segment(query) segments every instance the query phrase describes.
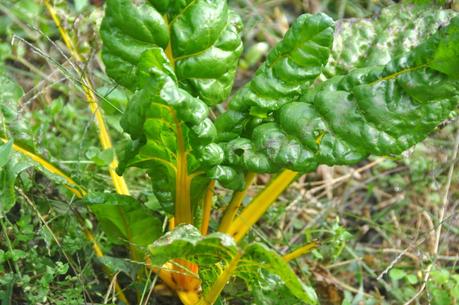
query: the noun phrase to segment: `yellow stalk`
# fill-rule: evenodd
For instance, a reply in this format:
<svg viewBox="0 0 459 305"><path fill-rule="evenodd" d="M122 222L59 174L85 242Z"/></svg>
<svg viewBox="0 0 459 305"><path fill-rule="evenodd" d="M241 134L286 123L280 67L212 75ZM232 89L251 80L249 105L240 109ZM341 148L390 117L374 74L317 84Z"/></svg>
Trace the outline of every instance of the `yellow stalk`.
<svg viewBox="0 0 459 305"><path fill-rule="evenodd" d="M283 170L265 189L254 198L251 202L233 222L227 232L228 234L233 236L236 241L240 241L250 229L262 216L266 211L275 201L278 197L296 177L298 173L290 170Z"/></svg>
<svg viewBox="0 0 459 305"><path fill-rule="evenodd" d="M170 231L174 230L175 226L175 219L173 216L169 218L168 223L169 231Z"/></svg>
<svg viewBox="0 0 459 305"><path fill-rule="evenodd" d="M199 295L197 292L191 291L177 291L177 294L184 305L195 305L199 300Z"/></svg>
<svg viewBox="0 0 459 305"><path fill-rule="evenodd" d="M242 253L238 253L231 261L229 264L219 276L209 291L206 295L202 297L196 305L213 305L216 301L229 280L233 274L240 260Z"/></svg>
<svg viewBox="0 0 459 305"><path fill-rule="evenodd" d="M169 42L165 50L166 55L169 60L172 67L175 71L175 57L174 59L172 48L171 42L169 39ZM168 17L167 15L164 15L163 18L165 22L169 27L169 22ZM169 33L170 31L170 26L169 28Z"/></svg>
<svg viewBox="0 0 459 305"><path fill-rule="evenodd" d="M17 152L29 158L35 162L39 164L48 171L53 174L63 178L68 184L64 186L71 191L76 197L81 198L86 195L86 191L71 178L59 169L38 155L33 153L22 147L16 144L13 144L13 149ZM105 256L95 237L91 231L87 228L84 220L82 216L77 212L75 212L78 221L87 239L91 242L94 252L97 257ZM117 281L115 281L115 290L117 293L120 300L126 304L130 304L127 299ZM110 279L113 275L108 269L104 267L104 271ZM5 143L8 142L8 139L2 138L0 136L0 140Z"/></svg>
<svg viewBox="0 0 459 305"><path fill-rule="evenodd" d="M95 117L97 123L99 135L99 140L104 151L113 147L100 107L98 107L97 100L92 83L86 72L82 70L81 75L83 90L92 113ZM44 0L44 3L58 30L67 48L71 54L78 63L83 64L84 60L73 43L67 32L62 25L53 6L49 0ZM116 172L118 161L116 155L109 165L109 172L116 190L118 194L129 195L129 191L126 183L123 177L119 176Z"/></svg>
<svg viewBox="0 0 459 305"><path fill-rule="evenodd" d="M203 217L200 230L202 235L207 235L209 225L212 206L212 199L214 192L215 182L214 180L210 181L210 182L205 195L204 200Z"/></svg>
<svg viewBox="0 0 459 305"><path fill-rule="evenodd" d="M170 262L165 263L161 268L154 267L151 265L151 261L149 257L146 257L146 263L147 267L157 274L166 285L171 289L176 292L179 297L184 305L194 305L198 302L199 298L198 292L187 290L189 291L179 290L183 287L180 287L174 278L174 275L178 272L184 272L182 271L177 271L173 264Z"/></svg>
<svg viewBox="0 0 459 305"><path fill-rule="evenodd" d="M176 188L175 211L175 225L183 223L192 224L193 220L192 215L190 193L190 189L192 177L188 175L187 153L183 136L183 131L181 126L181 122L177 120L175 112L171 111L175 121L177 137L177 157ZM171 66L175 69L175 61L172 50L171 42L169 42L165 50L166 55L170 62ZM163 18L166 24L169 24L167 14Z"/></svg>
<svg viewBox="0 0 459 305"><path fill-rule="evenodd" d="M191 180L188 176L188 172L187 153L185 145L185 141L183 137L183 131L181 126L181 122L175 119L176 124L177 144L177 162L176 185L176 192L175 215L175 225L182 224L180 223L192 224L192 213L191 209L190 188Z"/></svg>
<svg viewBox="0 0 459 305"><path fill-rule="evenodd" d="M220 232L227 233L230 227L233 220L236 215L249 188L256 176L256 174L251 172L246 175L245 180L245 186L243 190L235 193L232 198L231 201L225 210L225 212L220 224L218 231Z"/></svg>
<svg viewBox="0 0 459 305"><path fill-rule="evenodd" d="M299 257L308 253L318 247L319 243L317 241L313 241L309 243L287 254L283 256L283 259L288 262Z"/></svg>

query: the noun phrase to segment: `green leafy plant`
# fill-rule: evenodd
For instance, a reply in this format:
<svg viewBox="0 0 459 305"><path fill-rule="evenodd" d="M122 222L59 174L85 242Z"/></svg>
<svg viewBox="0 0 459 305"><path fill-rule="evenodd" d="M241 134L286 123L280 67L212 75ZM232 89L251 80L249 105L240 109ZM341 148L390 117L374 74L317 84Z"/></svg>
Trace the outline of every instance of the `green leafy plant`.
<svg viewBox="0 0 459 305"><path fill-rule="evenodd" d="M295 178L316 169L318 165L353 165L371 155L390 156L399 154L422 140L455 111L459 98L459 18L454 12L429 6L395 5L384 10L377 19L344 20L335 22L325 14L302 15L293 23L283 39L271 50L253 78L230 97L242 47L242 21L224 0L144 1L138 4L128 0L108 0L100 31L103 42L102 56L108 76L129 91L127 107L120 124L129 137L120 152L120 161L115 174L116 156L102 153L112 148L103 126L100 136L105 151L94 155L102 166L108 164L118 194L89 194L68 177L64 181L68 188L87 205L99 221L99 226L111 243L128 247L131 261L142 263L176 293L184 304L215 304L229 281L234 278L248 288L256 304L318 304L314 288L296 276L288 262L318 247L315 241L283 256L261 243L244 239L250 230ZM130 166L145 169L151 181L155 211L132 197L121 177ZM209 224L213 208L213 194L216 186L233 190L233 196L227 204L216 231L209 234ZM273 174L272 181L241 210L241 206L251 182L261 173ZM12 148L20 153L22 148L5 139L0 163ZM61 176L65 175L30 152L29 157L43 165L45 169ZM214 115L211 108L229 99L228 110ZM105 256L105 267L119 272L126 264L110 264ZM146 281L144 273L133 270L132 282ZM168 232L164 232L158 210L169 219ZM84 86L90 105L94 98L88 81ZM64 31L63 38L71 51L72 47ZM99 124L104 121L94 108ZM95 250L101 258L102 253L95 242ZM120 293L121 302L129 301Z"/></svg>
<svg viewBox="0 0 459 305"><path fill-rule="evenodd" d="M452 274L446 269L433 269L430 274L431 278L428 283L429 297L431 303L437 305L453 304L457 302L459 295L459 279L456 274ZM393 283L394 290L396 294L401 296L401 298L410 298L416 291L415 287L420 281L421 274L412 274L414 273L402 269L394 268L389 272L389 276Z"/></svg>

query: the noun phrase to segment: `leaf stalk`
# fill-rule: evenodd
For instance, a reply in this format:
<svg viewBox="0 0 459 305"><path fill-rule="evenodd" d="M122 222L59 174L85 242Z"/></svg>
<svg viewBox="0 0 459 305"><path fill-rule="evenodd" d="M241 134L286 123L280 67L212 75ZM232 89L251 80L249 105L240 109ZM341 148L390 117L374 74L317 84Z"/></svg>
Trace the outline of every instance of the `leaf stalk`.
<svg viewBox="0 0 459 305"><path fill-rule="evenodd" d="M316 248L317 248L319 244L317 241L313 241L309 243L283 256L283 259L287 262L288 262L297 258L310 252Z"/></svg>
<svg viewBox="0 0 459 305"><path fill-rule="evenodd" d="M190 188L191 180L188 175L188 170L187 153L185 145L185 141L181 124L175 116L176 129L177 137L177 162L176 185L176 193L175 216L175 225L182 224L180 223L192 224L192 212L191 207Z"/></svg>
<svg viewBox="0 0 459 305"><path fill-rule="evenodd" d="M214 192L215 185L215 181L214 180L210 181L210 182L205 195L204 200L203 217L200 231L202 235L207 235L209 226L211 213L212 205L212 199Z"/></svg>
<svg viewBox="0 0 459 305"><path fill-rule="evenodd" d="M265 189L258 194L233 222L227 232L230 235L238 242L247 234L250 229L263 215L267 210L296 177L299 173L286 169L285 169L275 178L272 181Z"/></svg>
<svg viewBox="0 0 459 305"><path fill-rule="evenodd" d="M220 224L218 231L223 233L227 233L241 205L243 200L245 197L250 186L256 177L256 173L249 172L245 178L245 186L243 190L235 193L232 198L229 204L225 210L225 212Z"/></svg>

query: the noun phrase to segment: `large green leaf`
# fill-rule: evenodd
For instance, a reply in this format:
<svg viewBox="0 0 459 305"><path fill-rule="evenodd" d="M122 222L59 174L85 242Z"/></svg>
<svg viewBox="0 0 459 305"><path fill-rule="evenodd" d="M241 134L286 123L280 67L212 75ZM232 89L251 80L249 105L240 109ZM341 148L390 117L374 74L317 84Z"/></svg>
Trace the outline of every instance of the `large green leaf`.
<svg viewBox="0 0 459 305"><path fill-rule="evenodd" d="M213 233L204 237L193 225L179 225L172 231L167 233L148 247L152 264L156 266L161 266L165 263L174 259L184 259L198 264L200 277L202 281L204 295L208 287L210 288L227 263L239 253L243 253L240 259L234 276L242 278L255 294L259 293L263 286L277 289L291 295L290 299L308 304L317 304L317 298L312 288L301 283L285 260L274 251L259 243L254 243L242 248L238 247L233 239L227 235L220 233ZM277 281L276 285L271 282L275 279Z"/></svg>
<svg viewBox="0 0 459 305"><path fill-rule="evenodd" d="M378 19L356 19L342 20L337 23L332 52L324 73L329 76L344 74L355 68L386 64L391 60L417 46L425 40L425 38L435 33L441 27L449 23L449 20L456 14L451 10L443 10L429 6L403 5L399 4L383 9Z"/></svg>
<svg viewBox="0 0 459 305"><path fill-rule="evenodd" d="M175 264L187 262L191 262L199 266L199 277L201 280L201 287L205 292L215 281L225 265L236 255L238 248L234 240L227 235L216 232L203 237L198 229L191 225L179 225L172 231L167 233L148 247L152 264L158 267L169 261L175 260ZM178 261L175 259L183 259Z"/></svg>
<svg viewBox="0 0 459 305"><path fill-rule="evenodd" d="M216 130L208 115L208 106L202 101L179 87L178 82L168 61L162 49L158 48L153 48L144 52L139 62L137 76L144 89L137 91L129 102L121 123L124 130L130 134L133 141L130 147L126 147L119 170L121 173L126 167L135 166L147 169L152 177L153 189L157 198L163 206L173 212L172 207L176 197L176 178L180 166L179 162L182 157L186 158L186 164L188 177L192 183L191 192L193 207L197 207L204 193L203 191L208 181L206 170L223 161L223 150L212 141L216 134Z"/></svg>
<svg viewBox="0 0 459 305"><path fill-rule="evenodd" d="M299 17L293 24L286 34L284 38L269 54L266 61L257 71L253 79L248 83L232 98L228 111L219 117L216 123L222 137L234 136L235 133L240 133L242 128L247 125L252 126L268 116L270 111L277 110L282 106L295 100L304 93L314 80L321 74L322 70L328 59L333 38L334 24L332 19L324 14L311 15L306 14Z"/></svg>
<svg viewBox="0 0 459 305"><path fill-rule="evenodd" d="M150 244L162 235L162 223L161 219L147 208L132 197L106 193L93 193L84 198L85 202L97 218L100 226L102 230L113 243L118 244L127 244L135 247L140 250Z"/></svg>
<svg viewBox="0 0 459 305"><path fill-rule="evenodd" d="M210 1L205 0L183 1L152 1L138 6L127 0L111 0L107 2L106 15L101 27L101 35L104 42L103 57L109 75L119 83L136 91L129 102L121 123L124 130L129 133L133 141L126 146L122 155L119 172L123 172L126 167L135 166L147 169L152 178L153 190L158 200L168 212L174 213L173 205L192 193L190 203L194 212L199 206L209 179L207 171L223 161L223 150L212 141L216 135L216 129L208 116L209 112L207 104L212 105L224 100L230 93L242 45L240 37L241 22L224 0Z"/></svg>
<svg viewBox="0 0 459 305"><path fill-rule="evenodd" d="M320 164L353 164L366 157L370 154L385 155L399 154L424 138L455 109L459 98L459 17L455 17L437 32L409 52L401 53L385 65L375 65L350 71L347 75L334 77L314 87L297 101L292 101L273 111L255 127L247 125L241 133L246 136L226 142L226 162L256 172L274 172L284 168L305 172L313 170Z"/></svg>
<svg viewBox="0 0 459 305"><path fill-rule="evenodd" d="M173 259L180 258L198 262L200 266L212 265L222 261L229 261L237 252L237 247L235 241L227 235L218 232L210 234L206 236L202 236L198 229L191 225L179 225L174 230L167 233L148 247L151 257L151 262L155 265L160 266Z"/></svg>
<svg viewBox="0 0 459 305"><path fill-rule="evenodd" d="M153 1L137 5L129 0L108 0L106 8L106 14L101 26L101 36L104 43L103 57L108 75L120 84L133 90L139 87L136 78L137 65L143 52L152 48L158 47L165 49L170 46L171 58L180 86L210 105L218 103L225 99L230 93L234 79L238 60L242 51L242 44L240 36L242 25L240 19L227 5L226 0L210 1L206 0L170 1Z"/></svg>
<svg viewBox="0 0 459 305"><path fill-rule="evenodd" d="M240 90L232 100L230 109L243 112L251 107L259 107L262 111L279 109L283 105L293 100L302 94L308 87L321 73L324 65L328 59L333 36L334 26L332 19L324 14L310 15L306 14L299 17L294 23L286 34L284 38L269 54L266 61L258 70L253 79Z"/></svg>

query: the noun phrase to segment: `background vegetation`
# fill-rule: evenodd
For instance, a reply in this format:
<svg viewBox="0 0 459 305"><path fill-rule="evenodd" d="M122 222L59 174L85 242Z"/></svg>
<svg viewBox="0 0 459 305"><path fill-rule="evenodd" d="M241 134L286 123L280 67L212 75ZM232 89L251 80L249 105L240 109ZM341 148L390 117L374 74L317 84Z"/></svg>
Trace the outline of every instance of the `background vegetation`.
<svg viewBox="0 0 459 305"><path fill-rule="evenodd" d="M312 278L323 304L423 304L446 305L459 303L459 171L455 170L459 136L459 122L453 117L450 122L437 130L430 138L407 153L401 159L377 158L363 162L355 167L320 167L315 173L304 176L297 181L256 227L252 237L263 241L281 253L287 252L287 247L313 240L321 240L321 246L310 255L297 260L296 272ZM38 0L1 0L0 5L0 71L15 79L25 92L18 105L7 104L9 94L20 94L20 88L0 92L0 134L12 134L17 142L42 156L64 170L91 191L100 192L112 187L106 169L113 156L112 151L101 151L98 145L97 130L80 86L82 71L86 72L96 85L115 146L122 144L124 139L118 121L127 101L125 93L104 74L99 52L101 47L98 30L103 14L103 0L54 1L57 11L88 64L81 66L70 57L43 3ZM92 226L92 217L68 190L53 183L53 178L34 169L37 165L16 154L10 154L8 165L13 167L18 180L0 171L0 300L1 304L72 304L97 303L110 304L113 290L79 225L75 213L80 214L87 225ZM235 87L242 85L288 28L289 22L304 12L325 12L334 18L371 16L393 1L363 0L322 1L314 0L231 0L230 4L238 10L244 21L245 46ZM157 203L144 191L150 189L147 180L138 179L140 171L129 170L126 177L134 197L141 198L151 210L158 211ZM245 304L244 292L235 286L226 290L227 304ZM113 259L112 264L121 282L127 274L122 262ZM144 304L171 304L153 294ZM268 177L259 176L252 191L268 182ZM1 210L7 202L16 203L6 215ZM120 250L114 246L103 250L115 257ZM222 191L216 195L220 200L227 199L230 194ZM459 11L458 1L444 4ZM0 166L6 165L0 147ZM98 235L97 239L104 240L106 236Z"/></svg>

